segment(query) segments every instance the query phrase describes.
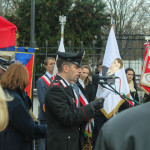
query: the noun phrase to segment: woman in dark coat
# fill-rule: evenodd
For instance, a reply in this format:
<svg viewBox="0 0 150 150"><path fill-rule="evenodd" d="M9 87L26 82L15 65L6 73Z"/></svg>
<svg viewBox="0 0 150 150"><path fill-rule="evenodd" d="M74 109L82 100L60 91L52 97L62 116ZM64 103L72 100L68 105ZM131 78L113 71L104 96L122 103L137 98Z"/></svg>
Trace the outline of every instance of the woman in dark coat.
<svg viewBox="0 0 150 150"><path fill-rule="evenodd" d="M13 97L13 100L7 102L9 117L9 121L8 125L5 130L0 133L0 149L3 150L30 150L32 141L35 138L39 138L46 137L46 125L41 125L35 124L32 118L29 113L29 109L31 105L31 101L27 95L24 91L28 83L28 73L26 69L22 64L18 63L15 63L11 65L10 66L4 74L0 82L2 87L9 95Z"/></svg>
<svg viewBox="0 0 150 150"><path fill-rule="evenodd" d="M90 79L89 80L90 68L88 65L82 65L81 68L80 78L78 79L77 84L83 95L84 95L88 102L90 102L94 100L95 98L95 92L94 90L95 88L92 83ZM86 126L87 122L83 122L85 123L80 124L80 135L81 147L82 147L88 143L88 141L90 141L87 136L84 136ZM81 104L82 106L82 103Z"/></svg>
<svg viewBox="0 0 150 150"><path fill-rule="evenodd" d="M136 82L135 73L133 69L131 68L127 68L125 71L126 75L129 88L130 92L131 95L133 100L134 100L134 104L132 101L127 101L129 102L126 101L119 107L118 112L119 112L133 106L138 105L139 101L139 99L137 91L138 86Z"/></svg>
<svg viewBox="0 0 150 150"><path fill-rule="evenodd" d="M131 68L127 68L125 71L126 73L128 84L132 98L134 99L132 100L136 100L138 103L139 101L139 99L137 91L138 86L136 82L135 73L133 69ZM137 105L137 104L135 101L135 105Z"/></svg>
<svg viewBox="0 0 150 150"><path fill-rule="evenodd" d="M90 67L87 65L82 65L81 67L81 71L82 70L80 74L80 78L78 79L77 84L83 94L86 98L88 102L90 102L94 100L95 98L95 92L94 90L95 88L92 83L89 76L90 72Z"/></svg>

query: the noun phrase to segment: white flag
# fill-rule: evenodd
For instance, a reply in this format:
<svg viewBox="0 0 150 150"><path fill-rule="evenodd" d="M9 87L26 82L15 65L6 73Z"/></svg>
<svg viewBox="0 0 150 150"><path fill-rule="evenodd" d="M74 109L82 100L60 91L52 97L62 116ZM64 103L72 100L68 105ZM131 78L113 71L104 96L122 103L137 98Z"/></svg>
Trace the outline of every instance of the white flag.
<svg viewBox="0 0 150 150"><path fill-rule="evenodd" d="M64 43L63 44L64 40L64 39L65 38L61 37L60 45L59 46L58 51L63 52L65 52ZM52 80L51 81L53 80L55 76L58 72L57 66L56 63L55 64L52 76ZM56 61L58 57L59 56L56 56Z"/></svg>
<svg viewBox="0 0 150 150"><path fill-rule="evenodd" d="M116 79L111 79L107 80L116 90L122 94L123 93L128 96L130 95L130 93L129 89L125 72L122 61L120 55L116 39L114 31L112 26L110 31L107 43L105 52L102 66L102 70L101 75L104 76L116 76L120 78ZM108 119L114 115L114 114L118 109L124 102L124 101L120 96L113 92L105 88L103 88L99 85L98 84L97 97L97 98L104 97L105 101L104 102L104 106L102 110L101 108L101 111ZM108 85L105 86L109 87ZM120 83L121 82L121 86ZM121 81L120 80L121 78Z"/></svg>

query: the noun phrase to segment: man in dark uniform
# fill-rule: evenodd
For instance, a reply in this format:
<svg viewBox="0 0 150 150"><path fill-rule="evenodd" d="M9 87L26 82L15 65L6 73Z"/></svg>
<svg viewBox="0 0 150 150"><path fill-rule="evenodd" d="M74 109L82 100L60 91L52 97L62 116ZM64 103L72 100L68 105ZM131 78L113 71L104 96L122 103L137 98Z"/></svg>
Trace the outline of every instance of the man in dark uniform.
<svg viewBox="0 0 150 150"><path fill-rule="evenodd" d="M97 141L96 145L95 150L149 150L150 148L150 108L150 102L143 104L136 107L133 107L124 111L121 112L111 119L105 123L101 130L99 135Z"/></svg>
<svg viewBox="0 0 150 150"><path fill-rule="evenodd" d="M58 56L57 65L58 70L58 74L48 88L46 94L45 99L45 103L47 122L48 127L47 132L47 149L50 150L80 150L79 130L79 126L81 122L86 121L94 117L94 112L99 109L103 107L103 105L104 99L102 98L92 102L85 106L81 107L77 107L77 101L71 85L72 83L77 81L77 78L79 78L79 74L81 71L81 67L80 69L81 62L83 55L83 50L79 53L75 53L61 52L57 51Z"/></svg>

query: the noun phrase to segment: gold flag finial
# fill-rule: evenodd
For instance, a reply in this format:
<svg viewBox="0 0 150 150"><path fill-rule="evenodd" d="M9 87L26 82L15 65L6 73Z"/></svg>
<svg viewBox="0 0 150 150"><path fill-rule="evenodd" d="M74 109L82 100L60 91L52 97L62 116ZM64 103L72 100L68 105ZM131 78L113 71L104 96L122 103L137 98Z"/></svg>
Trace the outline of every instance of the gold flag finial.
<svg viewBox="0 0 150 150"><path fill-rule="evenodd" d="M17 47L17 40L19 37L18 31L16 31L15 38L15 47Z"/></svg>

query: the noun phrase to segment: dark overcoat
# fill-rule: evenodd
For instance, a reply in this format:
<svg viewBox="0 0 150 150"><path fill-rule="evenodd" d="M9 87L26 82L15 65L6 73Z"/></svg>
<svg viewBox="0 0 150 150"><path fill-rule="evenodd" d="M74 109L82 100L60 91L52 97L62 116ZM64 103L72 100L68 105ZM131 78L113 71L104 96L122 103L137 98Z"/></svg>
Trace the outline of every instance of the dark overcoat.
<svg viewBox="0 0 150 150"><path fill-rule="evenodd" d="M90 102L94 100L95 100L95 88L91 81L89 81L88 86L87 84L86 88L83 88L81 84L80 85L79 81L77 81L77 84L83 94L86 98L88 102Z"/></svg>
<svg viewBox="0 0 150 150"><path fill-rule="evenodd" d="M80 149L79 136L79 125L82 121L86 121L94 117L94 113L90 105L88 105L78 108L76 106L76 101L72 88L72 86L68 86L66 82L58 75L57 74L54 80L50 85L48 88L45 98L46 115L48 128L47 129L47 149L50 150L78 150Z"/></svg>
<svg viewBox="0 0 150 150"><path fill-rule="evenodd" d="M101 130L97 140L96 146L95 150L149 150L150 148L150 102L147 103L143 104L142 104L138 106L134 107L131 108L123 111L118 114L105 123Z"/></svg>
<svg viewBox="0 0 150 150"><path fill-rule="evenodd" d="M43 126L41 125L35 124L32 118L29 113L29 101L28 97L25 92L21 92L19 89L18 91L4 90L7 91L13 98L13 100L12 101L8 101L7 103L9 115L9 123L5 130L0 133L0 150L30 150L32 141L35 138L41 138L46 137L46 127L44 124Z"/></svg>
<svg viewBox="0 0 150 150"><path fill-rule="evenodd" d="M130 91L132 98L138 102L139 102L138 92L137 91L138 91L136 86L135 85L134 83L134 87L136 91L135 92L132 92ZM135 105L139 105L136 103L135 101Z"/></svg>

